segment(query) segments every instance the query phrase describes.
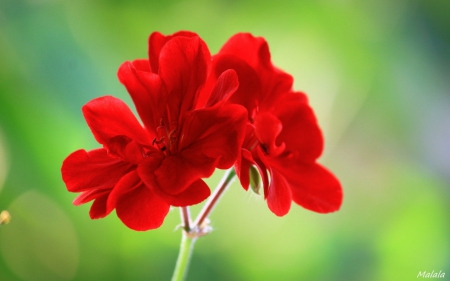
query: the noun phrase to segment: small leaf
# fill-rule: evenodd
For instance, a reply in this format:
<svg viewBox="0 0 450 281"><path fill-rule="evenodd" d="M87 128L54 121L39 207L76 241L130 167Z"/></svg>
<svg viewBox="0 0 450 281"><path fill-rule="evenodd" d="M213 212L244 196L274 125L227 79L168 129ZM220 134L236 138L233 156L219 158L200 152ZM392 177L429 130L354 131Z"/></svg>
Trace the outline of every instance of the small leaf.
<svg viewBox="0 0 450 281"><path fill-rule="evenodd" d="M261 179L258 171L256 167L254 166L250 166L250 186L253 191L257 194L259 195L259 191L261 186Z"/></svg>

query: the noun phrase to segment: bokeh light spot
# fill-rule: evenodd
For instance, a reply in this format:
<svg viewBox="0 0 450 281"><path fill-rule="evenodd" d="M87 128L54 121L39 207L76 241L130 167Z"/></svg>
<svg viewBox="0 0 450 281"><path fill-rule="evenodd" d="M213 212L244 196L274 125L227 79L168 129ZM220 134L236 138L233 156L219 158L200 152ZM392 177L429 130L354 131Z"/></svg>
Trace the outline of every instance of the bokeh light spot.
<svg viewBox="0 0 450 281"><path fill-rule="evenodd" d="M28 191L12 202L8 209L14 219L8 226L2 228L0 232L0 248L2 256L9 268L18 276L22 279L27 281L40 280L70 280L75 276L78 265L79 255L78 241L74 227L71 221L64 213L51 199L36 191Z"/></svg>

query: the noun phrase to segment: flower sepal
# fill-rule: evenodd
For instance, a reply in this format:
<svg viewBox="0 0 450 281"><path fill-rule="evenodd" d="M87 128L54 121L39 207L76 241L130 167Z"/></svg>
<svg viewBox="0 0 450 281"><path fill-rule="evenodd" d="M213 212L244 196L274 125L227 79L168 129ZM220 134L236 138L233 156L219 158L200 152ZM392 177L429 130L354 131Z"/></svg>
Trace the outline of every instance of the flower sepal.
<svg viewBox="0 0 450 281"><path fill-rule="evenodd" d="M261 178L259 174L258 170L254 165L250 166L250 174L249 172L250 178L250 186L253 192L259 195L260 195L261 182Z"/></svg>

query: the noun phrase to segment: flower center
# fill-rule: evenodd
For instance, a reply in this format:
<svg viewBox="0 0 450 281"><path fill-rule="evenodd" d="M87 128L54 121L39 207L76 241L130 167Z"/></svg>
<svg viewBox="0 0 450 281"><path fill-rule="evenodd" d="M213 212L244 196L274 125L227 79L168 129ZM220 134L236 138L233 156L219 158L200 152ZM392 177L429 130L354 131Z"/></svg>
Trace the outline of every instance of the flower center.
<svg viewBox="0 0 450 281"><path fill-rule="evenodd" d="M152 144L155 146L168 156L175 152L177 147L178 133L177 126L176 122L171 122L167 125L162 118L159 125L156 130L157 137L153 140Z"/></svg>

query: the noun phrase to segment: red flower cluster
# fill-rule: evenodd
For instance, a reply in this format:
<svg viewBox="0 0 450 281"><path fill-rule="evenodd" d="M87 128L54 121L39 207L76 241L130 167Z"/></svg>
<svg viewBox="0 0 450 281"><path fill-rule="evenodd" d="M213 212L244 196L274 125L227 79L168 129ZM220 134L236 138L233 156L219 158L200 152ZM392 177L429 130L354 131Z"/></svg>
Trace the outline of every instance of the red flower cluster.
<svg viewBox="0 0 450 281"><path fill-rule="evenodd" d="M323 138L314 114L308 103L306 94L292 91L293 78L288 74L283 72L272 65L268 46L264 38L256 38L249 34L240 33L232 36L213 59L213 74L208 77L211 84L218 79L220 72L226 69L234 69L238 74L240 86L238 90L230 99L231 103L240 104L246 107L248 114L248 122L246 130L246 136L236 163L235 168L243 187L248 190L249 182L249 169L253 164L257 167L263 180L264 195L270 209L275 215L282 216L288 213L292 200L307 209L321 213L328 213L338 210L342 202L342 190L339 182L333 174L315 162L323 150Z"/></svg>
<svg viewBox="0 0 450 281"><path fill-rule="evenodd" d="M332 212L340 207L342 199L341 187L337 179L327 170L315 162L322 152L323 140L314 115L303 93L292 92L292 77L274 67L271 63L267 43L261 38L256 38L248 34L237 34L226 43L217 55L212 57L206 45L194 32L179 32L169 36L154 32L149 38L148 59L136 60L122 64L118 72L119 79L131 95L143 125L136 118L128 107L120 100L110 96L95 99L83 106L83 114L94 136L103 148L88 151L82 150L75 151L64 160L62 167L62 177L69 191L82 193L73 201L76 206L94 200L90 210L90 218L102 218L115 209L123 223L133 230L145 230L157 228L161 225L171 206L187 206L199 203L210 195L210 190L202 179L210 176L216 168L225 169L234 166L244 188L249 189L249 168L254 165L258 168L263 180L265 197L271 210L280 217L289 211L292 200L305 208L318 212Z"/></svg>

